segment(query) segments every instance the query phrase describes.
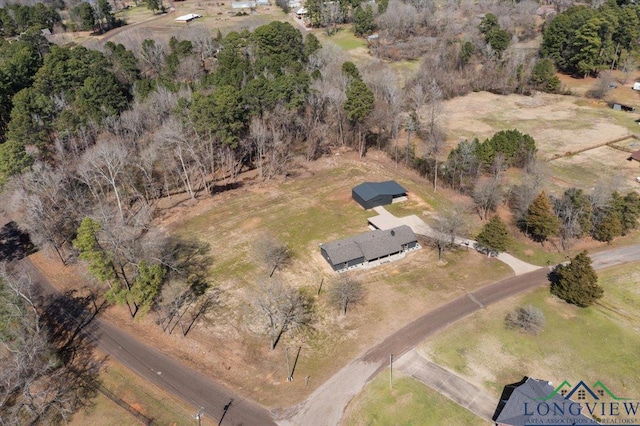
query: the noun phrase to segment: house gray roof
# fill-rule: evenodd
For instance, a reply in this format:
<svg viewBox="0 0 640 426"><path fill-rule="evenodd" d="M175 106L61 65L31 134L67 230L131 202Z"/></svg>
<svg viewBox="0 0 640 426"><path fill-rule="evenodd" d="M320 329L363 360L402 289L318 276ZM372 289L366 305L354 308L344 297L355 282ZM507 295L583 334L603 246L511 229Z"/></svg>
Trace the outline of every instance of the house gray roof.
<svg viewBox="0 0 640 426"><path fill-rule="evenodd" d="M384 182L365 182L353 188L353 191L364 200L367 201L372 199L379 195L385 195L398 196L406 194L407 191L395 181L386 181Z"/></svg>
<svg viewBox="0 0 640 426"><path fill-rule="evenodd" d="M565 399L561 394L555 394L550 400L543 400L554 391L554 388L549 382L537 379L526 377L526 379L513 389L507 400L499 402L503 407L495 419L497 423L518 426L524 426L529 425L531 421L540 420L540 414L534 414L536 404L545 402L550 405L557 403L561 405L564 403L573 401ZM589 425L599 425L596 421L582 414L573 414L567 411L564 415L554 416L550 412L548 416L544 416L545 424L571 424L573 423L565 423L570 420L575 421L573 424ZM528 404L528 412L525 411L525 403Z"/></svg>
<svg viewBox="0 0 640 426"><path fill-rule="evenodd" d="M406 225L387 230L376 230L329 243L322 246L333 264L335 265L364 257L367 261L374 260L395 253L402 251L402 246L418 240L410 227Z"/></svg>

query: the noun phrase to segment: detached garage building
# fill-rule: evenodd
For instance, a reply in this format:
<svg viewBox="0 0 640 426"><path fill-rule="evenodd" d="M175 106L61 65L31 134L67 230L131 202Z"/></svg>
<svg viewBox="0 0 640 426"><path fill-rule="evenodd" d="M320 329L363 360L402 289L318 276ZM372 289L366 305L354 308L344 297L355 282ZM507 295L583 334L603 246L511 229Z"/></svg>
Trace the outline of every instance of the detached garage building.
<svg viewBox="0 0 640 426"><path fill-rule="evenodd" d="M352 189L352 198L360 204L365 209L370 209L379 206L390 204L395 201L404 200L407 194L407 191L395 181L387 181L385 182L365 182L357 186Z"/></svg>
<svg viewBox="0 0 640 426"><path fill-rule="evenodd" d="M420 248L415 235L409 226L404 225L388 230L377 230L336 241L320 246L322 255L336 272L342 272L355 267L369 267L403 258L406 252Z"/></svg>

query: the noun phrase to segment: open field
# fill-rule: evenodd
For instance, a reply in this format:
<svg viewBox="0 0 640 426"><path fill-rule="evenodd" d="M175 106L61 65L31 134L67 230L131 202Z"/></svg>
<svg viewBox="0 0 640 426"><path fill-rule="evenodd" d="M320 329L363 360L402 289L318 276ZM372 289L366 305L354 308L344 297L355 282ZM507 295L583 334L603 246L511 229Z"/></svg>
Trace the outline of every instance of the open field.
<svg viewBox="0 0 640 426"><path fill-rule="evenodd" d="M571 96L552 95L539 93L530 97L517 95L501 96L488 93L472 93L466 96L447 101L446 105L449 146L454 147L459 140L477 137L482 140L491 136L497 131L515 128L534 137L541 159L550 160L551 178L548 189L560 191L572 186L590 190L595 183L616 174L620 175L618 189L624 190L637 189L636 176L640 175L640 167L637 162L627 162L628 153L604 146L609 143L635 133L639 127L634 121L635 114L612 110L604 104Z"/></svg>
<svg viewBox="0 0 640 426"><path fill-rule="evenodd" d="M589 384L601 379L616 395L634 397L640 393L640 378L637 373L637 354L640 349L640 330L638 326L640 294L636 285L640 274L640 263L637 262L600 272L600 283L605 289L604 298L595 306L582 309L565 303L549 294L548 288L541 289L513 300L506 300L477 313L426 342L421 349L433 361L454 370L479 385L484 386L498 397L504 385L518 381L525 375L551 381L558 384L567 379L572 383L583 379ZM504 319L507 313L515 307L530 304L544 311L546 321L544 329L537 337L506 329Z"/></svg>
<svg viewBox="0 0 640 426"><path fill-rule="evenodd" d="M628 160L630 153L607 146L603 146L573 155L557 159L550 162L550 169L552 174L557 182L565 181L571 182L573 186L578 186L590 190L598 183L603 181L603 177L610 177L615 179L615 188L622 193L640 189L640 184L635 179L640 173L640 163Z"/></svg>
<svg viewBox="0 0 640 426"><path fill-rule="evenodd" d="M367 425L434 425L477 426L490 424L431 389L411 377L401 376L394 377L392 390L389 390L388 369L376 377L352 402L347 409L342 424L346 426Z"/></svg>
<svg viewBox="0 0 640 426"><path fill-rule="evenodd" d="M478 137L481 141L498 131L515 128L534 137L541 156L546 159L569 152L575 152L611 141L630 134L628 129L618 124L614 116L628 113L614 111L604 106L575 97L538 93L534 96L509 95L505 96L496 95L485 92L479 92L446 101L447 126L450 142L457 143L460 139Z"/></svg>

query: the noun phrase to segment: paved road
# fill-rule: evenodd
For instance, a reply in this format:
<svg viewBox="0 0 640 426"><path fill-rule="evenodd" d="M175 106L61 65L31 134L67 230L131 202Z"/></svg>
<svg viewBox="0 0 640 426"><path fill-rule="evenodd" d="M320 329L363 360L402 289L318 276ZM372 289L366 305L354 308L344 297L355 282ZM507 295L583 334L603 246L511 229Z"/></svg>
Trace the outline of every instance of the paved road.
<svg viewBox="0 0 640 426"><path fill-rule="evenodd" d="M96 328L91 332L99 349L120 362L128 368L161 388L194 406L194 416L199 407L204 407L204 415L224 425L271 425L275 424L269 411L250 400L232 392L201 372L192 369L162 353L156 349L139 341L136 337L119 329L104 319L97 319L94 324ZM57 291L27 257L19 261L23 267L27 269L35 281L41 283L45 295Z"/></svg>
<svg viewBox="0 0 640 426"><path fill-rule="evenodd" d="M541 268L532 272L509 278L458 298L426 314L392 334L341 370L302 403L292 411L292 418L279 423L283 425L298 425L321 426L338 424L346 407L352 398L359 393L369 380L386 367L391 353L397 359L431 335L466 317L476 311L504 299L547 284L547 276L550 268ZM592 255L594 268L600 269L640 260L640 244L604 251Z"/></svg>

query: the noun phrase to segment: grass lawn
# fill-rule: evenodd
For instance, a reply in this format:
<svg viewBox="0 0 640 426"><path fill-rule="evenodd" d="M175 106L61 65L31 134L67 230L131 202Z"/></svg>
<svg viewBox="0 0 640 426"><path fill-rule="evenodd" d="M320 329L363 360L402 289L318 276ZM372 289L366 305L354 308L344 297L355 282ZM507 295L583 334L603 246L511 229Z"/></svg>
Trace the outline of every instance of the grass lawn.
<svg viewBox="0 0 640 426"><path fill-rule="evenodd" d="M492 424L476 416L472 413L411 377L400 377L394 378L392 391L389 388L388 369L378 375L350 404L346 411L342 424L347 426L364 425L486 425Z"/></svg>
<svg viewBox="0 0 640 426"><path fill-rule="evenodd" d="M589 384L601 379L616 395L635 397L640 393L640 378L637 373L637 355L640 351L640 330L638 326L640 294L637 284L640 277L640 263L636 262L600 272L600 283L605 290L603 299L593 307L581 309L552 297L546 287L518 298L505 301L477 313L426 342L421 349L435 362L450 368L472 380L485 386L498 396L504 385L518 381L525 375L559 384L564 380L575 381L584 380ZM505 329L504 318L515 306L535 305L545 313L546 322L544 330L536 337Z"/></svg>
<svg viewBox="0 0 640 426"><path fill-rule="evenodd" d="M509 239L507 252L512 255L521 260L535 265L542 266L553 265L566 261L567 252L559 252L553 247L551 242L546 242L544 247L539 243L535 242L521 234L520 231L512 229L510 231L513 236Z"/></svg>
<svg viewBox="0 0 640 426"><path fill-rule="evenodd" d="M318 31L314 33L321 42L329 41L335 44L345 51L349 51L354 49L367 47L367 43L366 39L356 37L353 32L351 26L343 26L338 29L338 31L330 36L327 36L326 31Z"/></svg>
<svg viewBox="0 0 640 426"><path fill-rule="evenodd" d="M143 380L116 361L110 360L107 368L100 375L103 387L119 398L123 404L129 406L143 415L152 420L152 424L163 425L194 425L194 417L197 409L166 393L147 381ZM92 425L111 425L132 426L142 424L139 420L122 407L102 393L98 393L92 406L75 414L70 423L71 426ZM218 423L207 417L203 417L202 424L207 425L213 425Z"/></svg>

